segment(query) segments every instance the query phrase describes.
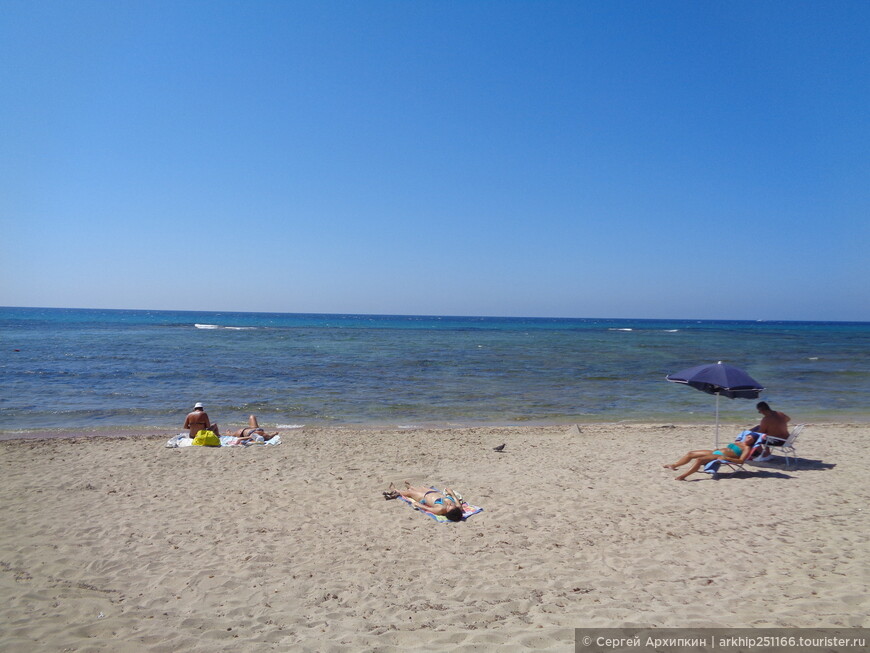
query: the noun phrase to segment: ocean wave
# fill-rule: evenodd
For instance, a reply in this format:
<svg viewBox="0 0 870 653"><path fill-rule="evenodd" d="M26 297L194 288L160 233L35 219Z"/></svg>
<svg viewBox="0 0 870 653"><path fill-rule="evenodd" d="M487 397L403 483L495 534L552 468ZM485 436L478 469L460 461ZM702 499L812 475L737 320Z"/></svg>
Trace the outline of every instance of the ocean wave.
<svg viewBox="0 0 870 653"><path fill-rule="evenodd" d="M281 429L299 429L304 428L305 424L277 424L274 428Z"/></svg>
<svg viewBox="0 0 870 653"><path fill-rule="evenodd" d="M226 326L210 324L201 324L195 323L194 326L199 329L214 329L237 330L254 330L258 327L246 326Z"/></svg>
<svg viewBox="0 0 870 653"><path fill-rule="evenodd" d="M610 328L607 330L612 331L632 332L634 329L630 328Z"/></svg>

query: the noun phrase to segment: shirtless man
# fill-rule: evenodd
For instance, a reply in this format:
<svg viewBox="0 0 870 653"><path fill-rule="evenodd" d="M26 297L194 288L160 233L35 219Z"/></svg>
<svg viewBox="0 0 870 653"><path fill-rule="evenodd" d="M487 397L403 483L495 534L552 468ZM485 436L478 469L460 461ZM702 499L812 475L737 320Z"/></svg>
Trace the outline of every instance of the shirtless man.
<svg viewBox="0 0 870 653"><path fill-rule="evenodd" d="M183 428L189 430L189 435L193 440L200 429L210 430L220 436L218 424L211 424L209 417L205 411L202 403L197 402L194 407L193 411L187 415Z"/></svg>
<svg viewBox="0 0 870 653"><path fill-rule="evenodd" d="M789 437L788 422L791 420L789 416L781 412L773 411L766 402L759 402L756 407L759 413L763 415L760 423L752 428L751 431L762 433L779 440L784 441ZM771 456L770 448L765 446L761 456L755 459L760 462L768 460Z"/></svg>

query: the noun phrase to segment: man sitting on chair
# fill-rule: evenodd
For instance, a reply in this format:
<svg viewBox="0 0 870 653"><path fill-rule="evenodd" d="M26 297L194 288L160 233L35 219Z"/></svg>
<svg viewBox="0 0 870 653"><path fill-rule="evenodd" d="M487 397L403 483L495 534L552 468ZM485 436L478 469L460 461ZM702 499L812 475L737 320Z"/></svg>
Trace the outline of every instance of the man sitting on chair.
<svg viewBox="0 0 870 653"><path fill-rule="evenodd" d="M764 434L770 438L776 438L777 442L774 446L783 442L788 439L789 435L788 424L790 417L784 413L772 410L767 402L758 402L756 407L759 413L763 416L760 423L752 428L751 431ZM761 455L755 459L757 463L769 460L772 456L769 446L765 445Z"/></svg>

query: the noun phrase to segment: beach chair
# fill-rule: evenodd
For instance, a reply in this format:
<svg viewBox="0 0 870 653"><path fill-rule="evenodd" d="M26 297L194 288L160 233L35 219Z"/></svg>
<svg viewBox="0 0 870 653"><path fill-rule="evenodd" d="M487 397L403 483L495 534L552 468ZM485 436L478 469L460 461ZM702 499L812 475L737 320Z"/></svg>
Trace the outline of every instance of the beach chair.
<svg viewBox="0 0 870 653"><path fill-rule="evenodd" d="M787 468L789 464L789 455L796 462L796 450L794 445L798 437L804 428L806 424L797 424L790 432L789 437L785 439L768 436L764 439L766 446L770 447L772 453L774 452L779 453L785 457Z"/></svg>
<svg viewBox="0 0 870 653"><path fill-rule="evenodd" d="M711 474L715 480L718 476L721 466L725 464L732 472L741 471L746 471L745 464L751 462L762 451L764 444L764 437L761 437L753 446L747 459L742 463L732 460L723 457L712 461L704 465L699 471Z"/></svg>

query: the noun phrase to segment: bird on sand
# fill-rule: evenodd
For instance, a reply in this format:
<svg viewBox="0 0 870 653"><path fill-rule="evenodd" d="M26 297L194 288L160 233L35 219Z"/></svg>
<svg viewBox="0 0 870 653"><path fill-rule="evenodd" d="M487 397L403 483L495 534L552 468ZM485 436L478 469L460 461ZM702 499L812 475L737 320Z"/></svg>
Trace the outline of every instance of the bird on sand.
<svg viewBox="0 0 870 653"><path fill-rule="evenodd" d="M504 451L506 444L504 443L500 445L493 448L493 450L500 453Z"/></svg>

